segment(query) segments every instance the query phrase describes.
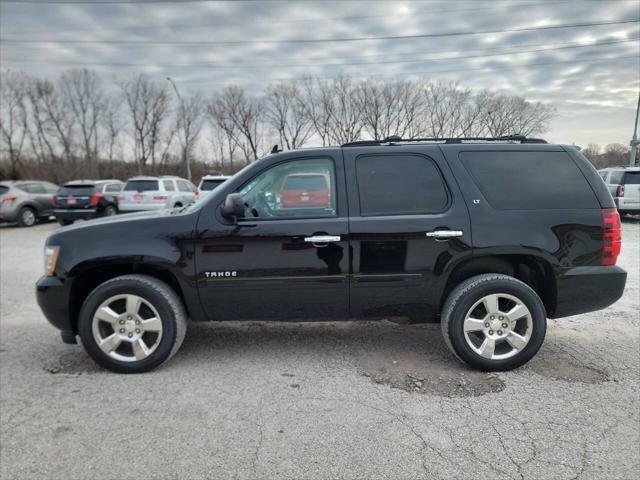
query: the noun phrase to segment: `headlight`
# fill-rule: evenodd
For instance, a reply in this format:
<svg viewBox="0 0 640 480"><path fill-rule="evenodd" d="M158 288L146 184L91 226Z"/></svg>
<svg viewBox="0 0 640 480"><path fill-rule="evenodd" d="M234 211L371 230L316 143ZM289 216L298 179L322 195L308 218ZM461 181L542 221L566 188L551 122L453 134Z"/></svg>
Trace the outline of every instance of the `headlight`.
<svg viewBox="0 0 640 480"><path fill-rule="evenodd" d="M48 276L54 276L55 272L56 265L59 254L60 248L59 246L45 246L44 255L44 260L45 274Z"/></svg>

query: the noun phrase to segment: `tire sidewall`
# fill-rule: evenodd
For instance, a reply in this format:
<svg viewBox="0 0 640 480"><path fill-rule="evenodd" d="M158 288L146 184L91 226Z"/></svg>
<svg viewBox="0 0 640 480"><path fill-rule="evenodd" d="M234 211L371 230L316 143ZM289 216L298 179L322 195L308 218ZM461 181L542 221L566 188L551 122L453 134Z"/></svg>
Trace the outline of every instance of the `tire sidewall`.
<svg viewBox="0 0 640 480"><path fill-rule="evenodd" d="M117 214L117 210L115 206L111 205L109 205L105 207L103 214L104 217L112 216Z"/></svg>
<svg viewBox="0 0 640 480"><path fill-rule="evenodd" d="M465 295L461 299L451 310L449 326L449 339L453 348L460 358L472 366L484 370L508 370L519 367L529 361L537 352L543 343L546 332L546 314L543 303L535 292L529 287L516 280L497 279L476 286L472 291ZM492 294L503 294L501 293L512 295L522 301L530 311L532 318L532 335L527 345L521 352L510 358L499 360L489 360L476 353L467 343L464 336L464 319L469 309L478 301L485 296Z"/></svg>
<svg viewBox="0 0 640 480"><path fill-rule="evenodd" d="M120 373L139 373L148 371L162 364L169 356L175 343L177 332L175 318L175 313L166 299L158 292L137 281L128 279L123 279L118 281L113 281L98 287L88 296L81 309L78 322L78 332L82 340L83 345L89 355L99 364L105 368ZM105 354L99 347L93 337L92 328L92 322L95 311L106 299L119 294L136 294L152 304L160 316L163 330L160 343L154 352L143 360L132 362L119 361Z"/></svg>
<svg viewBox="0 0 640 480"><path fill-rule="evenodd" d="M29 227L34 226L37 222L37 212L31 207L26 206L21 208L18 214L18 224L23 227ZM23 218L24 214L29 211L33 214L33 221L32 223L28 223L24 222Z"/></svg>

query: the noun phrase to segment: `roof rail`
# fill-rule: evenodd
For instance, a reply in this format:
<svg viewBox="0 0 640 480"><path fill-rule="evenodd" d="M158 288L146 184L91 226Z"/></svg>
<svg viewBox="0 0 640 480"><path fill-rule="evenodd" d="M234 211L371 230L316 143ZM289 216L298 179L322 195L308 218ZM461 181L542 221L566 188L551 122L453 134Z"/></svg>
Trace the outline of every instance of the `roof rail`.
<svg viewBox="0 0 640 480"><path fill-rule="evenodd" d="M431 138L420 138L404 139L399 136L390 136L380 140L371 140L355 141L342 144L342 147L375 146L385 144L394 145L400 143L419 143L417 142L430 143L457 144L491 142L513 142L547 144L546 140L538 138L528 138L523 135L515 134L496 137L455 137L439 138L435 137Z"/></svg>

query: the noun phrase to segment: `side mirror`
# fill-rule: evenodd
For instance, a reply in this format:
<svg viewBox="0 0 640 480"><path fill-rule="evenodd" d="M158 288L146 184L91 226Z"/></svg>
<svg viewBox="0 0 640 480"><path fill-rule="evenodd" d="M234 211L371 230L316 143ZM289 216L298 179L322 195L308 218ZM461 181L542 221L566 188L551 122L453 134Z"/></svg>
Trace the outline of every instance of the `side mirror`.
<svg viewBox="0 0 640 480"><path fill-rule="evenodd" d="M221 209L221 213L223 217L228 219L235 220L239 218L243 218L245 213L245 204L244 199L241 193L232 193L227 195L225 202Z"/></svg>

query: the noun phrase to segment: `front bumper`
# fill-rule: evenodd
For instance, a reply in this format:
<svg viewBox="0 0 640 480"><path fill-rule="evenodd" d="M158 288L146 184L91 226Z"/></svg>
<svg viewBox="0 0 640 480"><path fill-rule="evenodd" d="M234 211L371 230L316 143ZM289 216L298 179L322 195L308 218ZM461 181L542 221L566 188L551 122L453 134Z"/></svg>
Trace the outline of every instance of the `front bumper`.
<svg viewBox="0 0 640 480"><path fill-rule="evenodd" d="M550 318L559 318L603 309L615 303L623 294L626 282L627 272L618 266L593 266L591 267L577 267L571 268L559 275L556 280L557 286L557 296L556 307Z"/></svg>
<svg viewBox="0 0 640 480"><path fill-rule="evenodd" d="M38 304L47 319L52 325L60 330L62 338L65 343L76 343L75 338L76 333L71 322L69 309L70 301L70 294L68 286L63 281L56 277L42 276L36 284L36 295Z"/></svg>

